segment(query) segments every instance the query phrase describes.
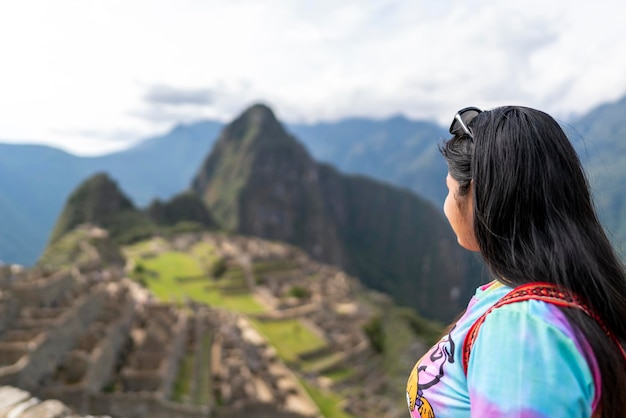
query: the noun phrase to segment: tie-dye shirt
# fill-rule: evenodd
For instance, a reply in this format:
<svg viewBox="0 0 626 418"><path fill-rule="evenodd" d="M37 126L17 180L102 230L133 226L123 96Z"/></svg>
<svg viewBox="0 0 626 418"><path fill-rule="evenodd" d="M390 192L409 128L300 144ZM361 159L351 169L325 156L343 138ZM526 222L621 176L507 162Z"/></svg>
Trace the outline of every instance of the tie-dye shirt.
<svg viewBox="0 0 626 418"><path fill-rule="evenodd" d="M465 313L448 333L418 361L411 373L407 385L407 400L412 418L483 417L513 417L536 418L561 417L591 417L599 400L601 387L600 374L593 352L586 341L578 341L572 328L563 314L556 306L537 300L531 300L509 304L493 310L482 325L472 348L466 377L462 364L462 345L469 328L485 311L512 289L496 281L477 289Z"/></svg>

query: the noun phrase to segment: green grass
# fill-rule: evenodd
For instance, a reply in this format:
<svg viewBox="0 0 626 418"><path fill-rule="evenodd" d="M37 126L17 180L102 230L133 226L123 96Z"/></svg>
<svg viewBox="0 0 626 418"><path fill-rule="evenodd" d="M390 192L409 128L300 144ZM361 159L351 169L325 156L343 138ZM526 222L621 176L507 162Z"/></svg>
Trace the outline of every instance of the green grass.
<svg viewBox="0 0 626 418"><path fill-rule="evenodd" d="M318 406L322 414L326 418L355 418L354 416L345 412L341 407L342 398L336 394L330 393L314 387L306 382L302 382L305 389L313 400Z"/></svg>
<svg viewBox="0 0 626 418"><path fill-rule="evenodd" d="M333 370L327 373L324 373L324 376L329 378L334 382L340 382L350 377L354 374L354 370L346 368L342 368L334 370Z"/></svg>
<svg viewBox="0 0 626 418"><path fill-rule="evenodd" d="M405 365L400 362L401 356L415 339L417 329L413 319L417 318L420 322L423 328L422 333L418 334L428 346L435 344L442 332L442 328L438 327L436 323L430 322L422 319L415 314L407 318L407 308L393 308L382 317L384 332L386 336L385 341L385 349L383 365L389 376L402 376ZM411 317L411 321L406 319Z"/></svg>
<svg viewBox="0 0 626 418"><path fill-rule="evenodd" d="M161 238L152 238L152 239L140 242L130 245L124 247L123 252L125 256L131 259L137 259L142 257L143 255L152 253L154 246L168 246L167 242Z"/></svg>
<svg viewBox="0 0 626 418"><path fill-rule="evenodd" d="M241 275L237 274L229 274L227 273L220 279L212 281L210 285L216 288L225 288L242 287L246 289L247 285L242 273Z"/></svg>
<svg viewBox="0 0 626 418"><path fill-rule="evenodd" d="M396 308L400 318L407 322L416 335L420 336L427 345L433 345L438 342L444 332L445 326L437 322L428 320L422 317L415 311L409 308Z"/></svg>
<svg viewBox="0 0 626 418"><path fill-rule="evenodd" d="M197 392L195 395L196 404L200 405L209 405L211 401L211 393L212 389L211 385L210 368L211 337L207 335L203 335L201 344L202 345L198 368L199 372L198 377Z"/></svg>
<svg viewBox="0 0 626 418"><path fill-rule="evenodd" d="M280 358L287 363L299 361L298 354L324 347L326 342L306 327L298 319L292 319L288 320L263 322L256 320L252 320L253 325L259 330L276 349ZM307 383L306 381L300 380L310 397L319 408L325 418L356 418L351 415L346 413L341 407L341 403L344 399L339 395L320 390Z"/></svg>
<svg viewBox="0 0 626 418"><path fill-rule="evenodd" d="M206 271L210 271L213 264L219 259L219 255L216 248L212 245L206 242L200 241L192 246L189 252L200 264L202 268Z"/></svg>
<svg viewBox="0 0 626 418"><path fill-rule="evenodd" d="M224 295L219 297L212 305L217 306L234 311L246 314L256 314L264 312L265 308L260 305L251 294L237 294L235 295Z"/></svg>
<svg viewBox="0 0 626 418"><path fill-rule="evenodd" d="M335 352L324 356L308 360L302 362L302 370L306 372L318 372L324 369L332 366L343 360L344 354L340 352Z"/></svg>
<svg viewBox="0 0 626 418"><path fill-rule="evenodd" d="M286 362L295 362L299 360L298 354L326 346L326 342L302 324L301 320L293 319L277 321L269 321L265 322L257 320L252 320L252 322L259 332L261 332L276 349L280 358Z"/></svg>
<svg viewBox="0 0 626 418"><path fill-rule="evenodd" d="M176 279L177 277L198 276L204 273L196 259L185 253L179 252L170 251L159 254L157 257L142 259L141 263L146 271L146 273L140 275L137 279L141 278L155 295L160 300L181 304L187 298L193 298L193 295L188 292L187 288L192 288L194 283L187 286L180 284Z"/></svg>
<svg viewBox="0 0 626 418"><path fill-rule="evenodd" d="M76 229L60 237L56 242L47 246L45 251L38 261L38 265L45 266L49 268L66 268L87 261L87 257L80 249L80 242L84 241L88 241L88 232L80 229Z"/></svg>
<svg viewBox="0 0 626 418"><path fill-rule="evenodd" d="M217 251L210 243L200 242L193 245L189 252L165 251L154 257L143 257L152 253L155 244L165 245L166 241L148 240L124 248L125 255L143 266L144 274L133 274L133 278L148 287L159 300L180 304L188 299L207 304L214 307L219 307L236 311L247 314L261 313L265 310L254 298L251 294L245 292L240 294L224 294L220 291L220 287L235 287L245 285L241 268L232 268L227 271L224 278L217 281L210 279L207 273L212 265L219 259ZM180 282L177 278L194 277L194 280ZM206 280L202 280L202 275L206 276Z"/></svg>
<svg viewBox="0 0 626 418"><path fill-rule="evenodd" d="M223 275L223 279L226 280L241 282L244 282L245 280L243 269L239 267L229 267Z"/></svg>
<svg viewBox="0 0 626 418"><path fill-rule="evenodd" d="M270 272L274 272L289 271L294 269L298 266L292 261L288 260L274 260L276 261L255 262L252 266L253 273L256 275L262 274Z"/></svg>
<svg viewBox="0 0 626 418"><path fill-rule="evenodd" d="M187 353L181 361L178 371L178 375L173 387L172 398L174 401L183 403L189 401L190 397L190 387L193 375L194 361L192 353Z"/></svg>

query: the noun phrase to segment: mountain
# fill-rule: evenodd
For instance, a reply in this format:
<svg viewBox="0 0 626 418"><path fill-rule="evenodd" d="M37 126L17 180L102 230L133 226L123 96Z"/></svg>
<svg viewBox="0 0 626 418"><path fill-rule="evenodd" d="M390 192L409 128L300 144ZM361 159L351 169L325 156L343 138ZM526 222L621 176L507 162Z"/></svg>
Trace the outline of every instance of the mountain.
<svg viewBox="0 0 626 418"><path fill-rule="evenodd" d="M433 122L427 121L412 121L403 116L396 116L391 118L380 120L361 118L348 118L333 123L295 124L288 125L288 130L304 144L316 160L330 163L344 172L365 175L410 189L437 204L442 204L447 190L443 185L447 170L446 166L438 151L438 146L442 139L449 136L447 130Z"/></svg>
<svg viewBox="0 0 626 418"><path fill-rule="evenodd" d="M154 199L168 199L187 188L219 134L223 124L213 120L178 126L165 134L147 139L127 150L100 157L79 157L46 146L0 144L0 260L32 266L43 250L50 233L67 197L80 181L98 172L106 172L113 177L139 207L146 207ZM301 140L314 159L331 164L343 172L365 175L410 189L438 205L442 204L445 192L444 182L446 167L436 148L441 138L447 137L446 130L432 122L410 120L400 116L382 120L354 118L328 123L286 125L286 130ZM614 103L604 104L569 122L570 134L589 173L601 219L617 245L623 246L626 241L626 195L620 183L623 176L623 126L620 126L626 98Z"/></svg>
<svg viewBox="0 0 626 418"><path fill-rule="evenodd" d="M572 122L573 129L571 136L585 164L594 194L596 204L600 217L621 254L626 257L626 184L624 180L624 168L626 164L626 126L623 122L623 116L626 112L626 97L613 103L607 103L600 106Z"/></svg>
<svg viewBox="0 0 626 418"><path fill-rule="evenodd" d="M155 199L147 209L138 209L120 188L117 183L105 173L97 173L80 184L70 195L56 223L47 246L37 263L38 266L49 268L50 266L59 267L71 264L71 258L62 257L63 249L72 254L78 254L76 243L84 239L85 235L84 229L74 237L66 238L74 231L86 225L94 226L107 231L107 235L114 244L129 244L156 235L167 237L184 232L194 232L215 229L216 224L200 197L191 191L185 191L166 201Z"/></svg>
<svg viewBox="0 0 626 418"><path fill-rule="evenodd" d="M146 207L154 198L168 199L184 190L189 184L199 165L210 150L221 129L224 124L213 121L204 121L197 123L177 126L164 135L154 137L140 143L128 150L99 157L93 158L90 164L95 169L109 173L112 177L118 180L120 185L139 207Z"/></svg>
<svg viewBox="0 0 626 418"><path fill-rule="evenodd" d="M315 258L344 268L370 287L387 292L398 303L416 308L423 314L440 319L447 319L459 312L469 295L468 277L478 278L465 257L442 214L429 202L406 190L360 176L345 176L329 165L316 163L301 144L283 128L269 108L263 105L254 105L225 128L192 183L192 190L201 195L219 224L229 231L298 245Z"/></svg>
<svg viewBox="0 0 626 418"><path fill-rule="evenodd" d="M50 147L31 145L14 145L0 144L0 231L0 258L4 261L29 265L33 263L44 248L55 221L67 196L78 183L87 176L88 168L86 161L70 154Z"/></svg>
<svg viewBox="0 0 626 418"><path fill-rule="evenodd" d="M137 230L145 229L148 234L152 234L152 223L145 214L138 210L126 195L122 193L117 184L104 173L98 173L85 181L71 194L57 222L50 238L50 243L54 243L66 234L82 224L92 224L106 229L118 240L125 241Z"/></svg>
<svg viewBox="0 0 626 418"><path fill-rule="evenodd" d="M320 184L317 164L309 157L305 148L286 132L276 119L271 110L263 105L256 105L247 110L224 129L217 142L192 182L192 190L201 195L220 225L229 231L264 237L286 242L297 243L320 259L342 265L344 259L343 250L323 204L324 196Z"/></svg>
<svg viewBox="0 0 626 418"><path fill-rule="evenodd" d="M186 191L175 196L167 202L163 202L156 198L147 209L147 214L156 224L173 226L181 222L194 222L207 228L216 227L216 223L199 196L191 191Z"/></svg>
<svg viewBox="0 0 626 418"><path fill-rule="evenodd" d="M155 199L168 199L187 187L202 161L213 145L224 124L216 121L203 121L177 126L165 134L146 139L127 150L99 157L79 157L47 146L0 144L0 229L3 233L0 239L0 260L27 265L32 265L42 252L66 198L81 180L98 172L105 172L114 178L139 207L145 207ZM288 130L297 136L316 159L330 163L346 172L364 174L416 190L435 202L443 199L443 186L432 178L445 178L445 166L436 153L436 143L444 131L433 123L409 121L401 116L385 120L351 119L334 123L288 125ZM411 163L407 164L402 160L415 156Z"/></svg>
<svg viewBox="0 0 626 418"><path fill-rule="evenodd" d="M99 157L79 157L48 146L0 144L0 232L0 260L29 266L33 264L42 253L50 234L68 196L84 179L99 172L105 172L114 178L140 208L147 205L154 199L168 199L186 188L198 167L216 139L222 123L206 121L188 125L179 125L166 134L147 139L127 150Z"/></svg>

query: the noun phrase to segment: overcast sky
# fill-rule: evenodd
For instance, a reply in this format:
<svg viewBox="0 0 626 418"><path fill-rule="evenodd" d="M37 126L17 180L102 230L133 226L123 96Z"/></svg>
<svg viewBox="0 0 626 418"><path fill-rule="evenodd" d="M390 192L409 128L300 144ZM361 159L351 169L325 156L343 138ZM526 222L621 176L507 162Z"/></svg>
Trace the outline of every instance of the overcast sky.
<svg viewBox="0 0 626 418"><path fill-rule="evenodd" d="M565 0L488 1L468 0L170 0L0 0L0 142L26 142L50 144L81 155L96 154L121 149L151 135L163 133L177 123L213 118L228 121L254 102L262 101L270 105L281 120L288 122L332 121L347 116L387 117L401 113L413 119L435 119L445 126L457 109L473 104L486 108L512 103L537 107L565 120L604 102L617 100L626 94L626 3L622 0L577 1Z"/></svg>

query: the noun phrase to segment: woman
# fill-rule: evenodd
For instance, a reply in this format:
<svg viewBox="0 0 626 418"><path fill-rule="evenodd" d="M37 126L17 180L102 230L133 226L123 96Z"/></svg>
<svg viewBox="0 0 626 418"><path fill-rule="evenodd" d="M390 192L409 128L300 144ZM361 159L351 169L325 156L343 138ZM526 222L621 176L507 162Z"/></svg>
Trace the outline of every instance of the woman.
<svg viewBox="0 0 626 418"><path fill-rule="evenodd" d="M626 339L626 279L624 271L599 222L592 203L588 184L576 153L559 125L547 114L530 108L507 106L484 112L476 108L466 108L456 114L450 129L452 136L440 149L450 169L446 181L449 191L443 209L462 247L480 253L495 280L478 289L463 315L451 328L448 334L417 363L407 383L407 399L412 417L626 417L626 362L622 344ZM556 296L551 299L541 297L545 292ZM525 297L514 299L526 288Z"/></svg>

